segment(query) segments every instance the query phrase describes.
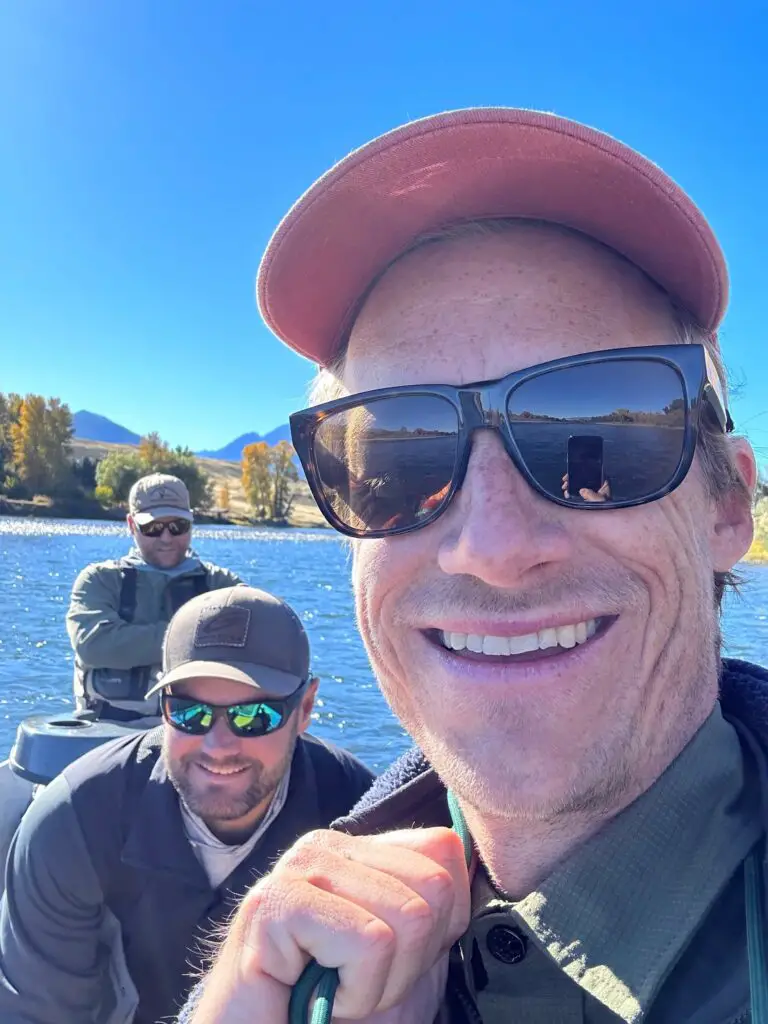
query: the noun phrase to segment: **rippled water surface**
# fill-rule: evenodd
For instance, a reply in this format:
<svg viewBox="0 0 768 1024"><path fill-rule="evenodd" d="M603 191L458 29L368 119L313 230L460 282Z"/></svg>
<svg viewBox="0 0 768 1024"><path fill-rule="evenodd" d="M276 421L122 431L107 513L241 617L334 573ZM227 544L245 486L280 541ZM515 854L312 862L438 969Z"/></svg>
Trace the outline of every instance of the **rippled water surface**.
<svg viewBox="0 0 768 1024"><path fill-rule="evenodd" d="M246 581L283 597L300 613L310 637L315 671L322 679L314 732L353 750L375 769L381 769L407 746L407 740L377 690L354 621L347 551L335 533L323 530L251 530L224 528L197 528L194 547L202 558L233 569ZM128 541L122 526L101 523L0 518L0 761L7 753L19 718L35 712L56 712L71 702L72 654L63 625L71 585L78 571L89 562L120 556L128 550ZM744 567L747 584L742 597L729 599L725 620L727 654L768 665L768 567Z"/></svg>

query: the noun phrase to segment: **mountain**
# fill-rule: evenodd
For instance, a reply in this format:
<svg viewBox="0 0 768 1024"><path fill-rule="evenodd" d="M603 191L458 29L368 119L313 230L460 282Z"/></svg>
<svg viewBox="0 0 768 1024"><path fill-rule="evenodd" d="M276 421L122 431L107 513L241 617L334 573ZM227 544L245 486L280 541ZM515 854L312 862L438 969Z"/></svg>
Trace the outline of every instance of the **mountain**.
<svg viewBox="0 0 768 1024"><path fill-rule="evenodd" d="M205 450L197 451L195 454L201 457L222 460L238 462L241 460L242 450L246 445L264 440L261 435L255 432L250 432L240 436L218 450Z"/></svg>
<svg viewBox="0 0 768 1024"><path fill-rule="evenodd" d="M273 429L262 437L271 447L282 441L292 442L291 436L290 425L287 423Z"/></svg>
<svg viewBox="0 0 768 1024"><path fill-rule="evenodd" d="M138 445L140 441L140 435L136 434L103 416L85 410L81 410L73 414L74 438L109 443Z"/></svg>
<svg viewBox="0 0 768 1024"><path fill-rule="evenodd" d="M74 438L106 443L138 445L141 439L139 435L105 417L86 410L81 410L73 414ZM194 453L200 457L237 462L241 460L243 448L248 444L264 441L272 447L283 440L291 441L289 424L284 424L275 428L263 436L255 432L245 433L218 450L202 450Z"/></svg>
<svg viewBox="0 0 768 1024"><path fill-rule="evenodd" d="M204 450L194 453L200 457L239 462L242 456L242 450L246 445L263 441L272 446L284 440L291 441L289 424L284 424L275 428L263 436L255 432L250 432L240 436L223 447L216 450Z"/></svg>

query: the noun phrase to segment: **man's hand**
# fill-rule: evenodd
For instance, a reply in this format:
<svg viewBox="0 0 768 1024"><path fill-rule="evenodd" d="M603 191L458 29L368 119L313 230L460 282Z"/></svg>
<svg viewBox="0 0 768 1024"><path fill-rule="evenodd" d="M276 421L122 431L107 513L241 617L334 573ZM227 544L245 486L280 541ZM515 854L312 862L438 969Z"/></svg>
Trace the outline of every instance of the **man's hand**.
<svg viewBox="0 0 768 1024"><path fill-rule="evenodd" d="M460 839L447 828L434 828L367 837L351 837L331 831L316 831L302 838L244 898L206 984L192 1024L286 1024L290 991L310 959L339 970L340 980L334 1007L334 1017L380 1024L422 1024L435 1018L444 992L446 953L467 928L470 910L469 881Z"/></svg>

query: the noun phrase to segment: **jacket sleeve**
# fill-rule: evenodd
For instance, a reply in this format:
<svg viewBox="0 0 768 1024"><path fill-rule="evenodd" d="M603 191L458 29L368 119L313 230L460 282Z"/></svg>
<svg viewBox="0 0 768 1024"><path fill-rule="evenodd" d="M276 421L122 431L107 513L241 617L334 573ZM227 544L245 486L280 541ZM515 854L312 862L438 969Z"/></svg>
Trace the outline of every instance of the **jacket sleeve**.
<svg viewBox="0 0 768 1024"><path fill-rule="evenodd" d="M36 797L23 819L13 840L6 868L6 887L0 905L0 1020L6 1024L96 1024L104 987L103 957L99 941L104 911L102 891L72 806L67 782L61 776Z"/></svg>
<svg viewBox="0 0 768 1024"><path fill-rule="evenodd" d="M168 623L164 621L148 624L126 623L118 614L120 596L119 575L116 571L98 566L88 566L77 578L73 587L67 618L67 628L72 646L80 663L87 668L129 669L135 666L160 664L162 659L162 643Z"/></svg>

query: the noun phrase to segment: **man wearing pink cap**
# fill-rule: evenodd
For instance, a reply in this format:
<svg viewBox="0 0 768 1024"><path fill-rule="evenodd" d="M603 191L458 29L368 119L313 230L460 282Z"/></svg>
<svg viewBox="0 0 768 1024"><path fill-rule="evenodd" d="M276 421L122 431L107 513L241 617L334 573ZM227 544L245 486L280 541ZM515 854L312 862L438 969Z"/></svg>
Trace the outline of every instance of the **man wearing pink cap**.
<svg viewBox="0 0 768 1024"><path fill-rule="evenodd" d="M353 576L359 627L383 692L419 748L391 768L346 819L300 841L244 899L212 971L180 1019L198 1024L287 1023L291 990L300 978L332 1002L335 1018L381 1024L582 1024L731 1024L768 1021L765 830L768 804L768 672L721 656L720 605L752 537L751 498L757 472L749 444L733 434L717 331L727 304L727 270L717 240L693 202L658 167L611 137L552 115L494 107L457 111L405 125L352 153L311 187L280 224L263 259L257 287L262 314L276 335L321 366L311 408L292 416L293 439L315 497L331 525L353 539ZM306 998L295 993L290 1022L306 1021ZM311 1020L331 1020L327 1000L320 998Z"/></svg>

